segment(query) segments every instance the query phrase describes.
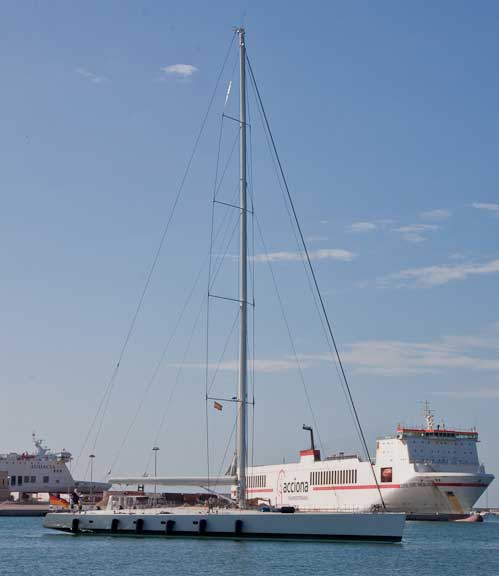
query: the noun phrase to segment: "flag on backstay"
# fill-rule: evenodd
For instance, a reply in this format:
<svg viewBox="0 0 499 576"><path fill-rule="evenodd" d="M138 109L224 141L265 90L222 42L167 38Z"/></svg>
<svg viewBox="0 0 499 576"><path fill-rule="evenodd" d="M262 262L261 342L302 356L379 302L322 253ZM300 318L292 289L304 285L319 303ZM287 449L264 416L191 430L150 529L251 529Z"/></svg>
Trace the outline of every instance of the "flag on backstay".
<svg viewBox="0 0 499 576"><path fill-rule="evenodd" d="M52 506L63 508L69 508L69 502L63 498L55 494L50 493L49 496L49 504Z"/></svg>
<svg viewBox="0 0 499 576"><path fill-rule="evenodd" d="M220 403L216 401L215 400L213 405L216 410L221 411L222 411L223 407L224 406Z"/></svg>

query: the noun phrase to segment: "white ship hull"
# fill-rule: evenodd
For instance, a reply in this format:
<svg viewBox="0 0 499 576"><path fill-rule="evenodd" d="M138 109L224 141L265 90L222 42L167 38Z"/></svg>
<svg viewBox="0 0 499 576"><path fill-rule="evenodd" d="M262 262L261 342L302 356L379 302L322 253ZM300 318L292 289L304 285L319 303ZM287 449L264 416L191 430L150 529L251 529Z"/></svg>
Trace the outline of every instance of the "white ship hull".
<svg viewBox="0 0 499 576"><path fill-rule="evenodd" d="M81 534L145 535L168 537L187 537L249 539L305 540L324 541L333 540L397 542L401 540L406 516L402 514L384 514L368 513L364 514L302 513L288 513L248 511L228 511L208 513L204 511L194 512L183 509L151 509L140 511L96 511L77 513L50 513L45 517L44 526L56 530Z"/></svg>
<svg viewBox="0 0 499 576"><path fill-rule="evenodd" d="M5 472L8 476L10 491L22 494L57 493L69 493L76 489L81 492L87 493L92 492L101 492L110 488L110 483L77 481L73 478L68 466L72 459L72 454L64 450L58 453L54 453L42 445L42 441L33 436L33 440L37 450L35 453L10 453L0 455L0 471Z"/></svg>
<svg viewBox="0 0 499 576"><path fill-rule="evenodd" d="M493 475L485 473L484 467L479 463L476 444L478 439L477 432L461 432L442 430L399 429L396 436L381 439L377 441L376 463L373 468L357 456L341 454L321 461L319 450L305 450L300 453L300 462L287 464L255 466L248 469L248 497L275 507L293 506L303 511L366 511L384 508L391 512L404 512L410 517L461 518L471 513L473 506L494 479ZM233 485L232 496L236 492Z"/></svg>

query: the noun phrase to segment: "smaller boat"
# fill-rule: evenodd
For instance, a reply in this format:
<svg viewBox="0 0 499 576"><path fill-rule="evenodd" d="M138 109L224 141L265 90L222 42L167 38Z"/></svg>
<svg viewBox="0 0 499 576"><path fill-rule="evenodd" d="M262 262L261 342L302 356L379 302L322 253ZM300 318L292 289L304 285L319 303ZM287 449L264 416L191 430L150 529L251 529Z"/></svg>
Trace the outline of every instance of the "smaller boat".
<svg viewBox="0 0 499 576"><path fill-rule="evenodd" d="M45 445L43 440L39 438L33 432L32 437L36 452L31 452L0 454L0 472L5 472L8 477L8 487L11 492L18 493L20 502L30 494L51 493L59 494L72 492L74 489L83 494L100 493L110 488L110 484L106 482L86 481L79 481L74 479L68 467L73 458L71 453L64 449L59 452L54 452Z"/></svg>

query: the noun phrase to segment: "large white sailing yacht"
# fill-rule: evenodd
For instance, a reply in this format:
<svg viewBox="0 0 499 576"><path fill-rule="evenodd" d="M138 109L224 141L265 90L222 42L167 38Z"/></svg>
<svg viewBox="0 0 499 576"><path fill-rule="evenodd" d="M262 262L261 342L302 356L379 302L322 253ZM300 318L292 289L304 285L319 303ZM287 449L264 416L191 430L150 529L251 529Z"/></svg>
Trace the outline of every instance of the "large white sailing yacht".
<svg viewBox="0 0 499 576"><path fill-rule="evenodd" d="M73 533L162 535L169 537L197 536L203 538L212 537L270 539L401 541L405 520L405 513L367 512L303 512L287 505L265 511L251 507L248 502L247 465L248 358L247 353L248 291L247 204L246 131L246 67L247 61L244 28L239 28L236 32L239 39L240 85L239 132L240 157L239 174L240 203L239 208L240 247L239 262L239 357L237 401L237 434L235 454L235 474L217 478L182 477L172 478L133 476L109 478L113 484L181 485L210 486L235 484L234 508L212 510L204 508L157 508L145 510L114 509L110 498L107 510L94 510L83 512L71 512L51 513L45 517L44 527Z"/></svg>

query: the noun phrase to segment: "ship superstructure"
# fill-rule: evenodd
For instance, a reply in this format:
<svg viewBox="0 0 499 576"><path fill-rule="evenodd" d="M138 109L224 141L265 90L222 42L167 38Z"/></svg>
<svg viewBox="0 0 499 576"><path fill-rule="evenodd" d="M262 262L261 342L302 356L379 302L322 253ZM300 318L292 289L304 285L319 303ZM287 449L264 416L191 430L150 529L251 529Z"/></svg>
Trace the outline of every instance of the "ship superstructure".
<svg viewBox="0 0 499 576"><path fill-rule="evenodd" d="M21 495L37 493L68 493L76 489L82 492L98 492L109 488L110 484L98 482L75 481L68 467L72 459L71 453L65 450L58 452L53 452L43 444L43 440L38 438L33 434L33 441L36 451L31 453L27 452L20 453L12 452L0 455L0 470L8 474L10 492L17 492Z"/></svg>
<svg viewBox="0 0 499 576"><path fill-rule="evenodd" d="M322 459L319 451L313 445L310 449L301 451L299 463L256 466L248 469L248 497L268 503L273 506L294 506L304 510L371 510L382 508L380 493L388 511L405 511L410 518L425 517L459 518L469 514L473 506L494 479L493 475L486 473L483 464L479 463L477 447L479 433L475 430L464 431L435 426L431 413L426 419L426 425L421 427L398 427L395 435L377 440L374 470L379 487L375 483L370 463L362 460L359 456L341 453Z"/></svg>

